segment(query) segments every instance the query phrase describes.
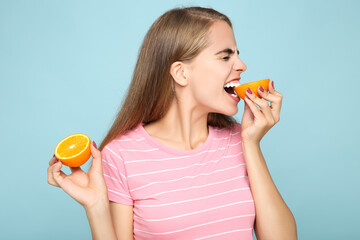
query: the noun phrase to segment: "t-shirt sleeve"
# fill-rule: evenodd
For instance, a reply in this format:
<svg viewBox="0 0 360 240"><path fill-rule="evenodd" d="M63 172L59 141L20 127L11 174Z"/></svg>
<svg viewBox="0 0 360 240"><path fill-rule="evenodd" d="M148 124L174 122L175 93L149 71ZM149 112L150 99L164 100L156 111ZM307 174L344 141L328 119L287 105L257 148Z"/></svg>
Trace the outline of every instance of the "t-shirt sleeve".
<svg viewBox="0 0 360 240"><path fill-rule="evenodd" d="M107 186L109 200L114 202L123 204L128 205L133 205L133 200L131 196L127 180L126 168L123 160L117 150L116 146L110 143L103 148L102 152L102 164L104 179Z"/></svg>

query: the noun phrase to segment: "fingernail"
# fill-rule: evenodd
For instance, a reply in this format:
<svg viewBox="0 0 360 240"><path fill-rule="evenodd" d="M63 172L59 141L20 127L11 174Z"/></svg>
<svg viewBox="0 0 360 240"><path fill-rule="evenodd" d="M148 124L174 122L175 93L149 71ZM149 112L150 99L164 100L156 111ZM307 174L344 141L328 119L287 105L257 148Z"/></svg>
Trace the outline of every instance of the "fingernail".
<svg viewBox="0 0 360 240"><path fill-rule="evenodd" d="M273 89L274 87L274 82L272 80L272 84L271 82Z"/></svg>
<svg viewBox="0 0 360 240"><path fill-rule="evenodd" d="M94 141L92 142L94 147L97 149L97 146L95 142Z"/></svg>
<svg viewBox="0 0 360 240"><path fill-rule="evenodd" d="M252 94L252 92L250 88L248 88L247 91L249 94Z"/></svg>
<svg viewBox="0 0 360 240"><path fill-rule="evenodd" d="M261 86L260 85L259 90L262 92L264 92L264 88Z"/></svg>
<svg viewBox="0 0 360 240"><path fill-rule="evenodd" d="M55 157L55 154L52 156Z"/></svg>
<svg viewBox="0 0 360 240"><path fill-rule="evenodd" d="M251 99L247 96L244 96L249 100Z"/></svg>

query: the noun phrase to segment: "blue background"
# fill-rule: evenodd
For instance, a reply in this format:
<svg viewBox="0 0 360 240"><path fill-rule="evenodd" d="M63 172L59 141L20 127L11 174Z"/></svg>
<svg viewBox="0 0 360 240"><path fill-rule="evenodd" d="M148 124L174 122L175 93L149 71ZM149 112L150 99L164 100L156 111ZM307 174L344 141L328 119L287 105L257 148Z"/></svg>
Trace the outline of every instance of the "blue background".
<svg viewBox="0 0 360 240"><path fill-rule="evenodd" d="M163 13L173 7L197 5L214 8L230 17L233 23L240 56L249 69L242 75L242 82L271 78L275 83L275 88L284 95L280 122L266 134L261 143L261 147L274 181L287 204L296 218L299 239L359 239L360 194L359 189L360 160L359 155L360 114L358 92L360 69L359 65L360 49L360 1L315 1L311 0L291 1L151 1L139 0L131 2L110 1L12 1L0 0L0 101L1 107L0 130L0 182L1 186L0 211L0 239L91 239L91 234L84 209L60 189L47 184L47 167L57 142L68 135L79 132L86 133L99 144L112 124L128 86L142 40L153 21ZM241 100L237 117L240 122L244 106ZM64 172L69 173L69 169L64 166Z"/></svg>

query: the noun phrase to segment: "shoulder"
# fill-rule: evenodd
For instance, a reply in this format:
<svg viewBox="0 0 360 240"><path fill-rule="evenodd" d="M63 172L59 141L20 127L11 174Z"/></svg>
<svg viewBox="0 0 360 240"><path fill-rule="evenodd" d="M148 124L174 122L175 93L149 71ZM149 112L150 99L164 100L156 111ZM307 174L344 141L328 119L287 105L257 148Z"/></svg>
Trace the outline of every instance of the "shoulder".
<svg viewBox="0 0 360 240"><path fill-rule="evenodd" d="M136 127L123 134L119 136L118 136L105 145L105 146L102 151L102 153L118 153L120 149L123 149L129 147L129 146L136 147L137 143L139 143L142 138L141 134L139 130L139 126Z"/></svg>

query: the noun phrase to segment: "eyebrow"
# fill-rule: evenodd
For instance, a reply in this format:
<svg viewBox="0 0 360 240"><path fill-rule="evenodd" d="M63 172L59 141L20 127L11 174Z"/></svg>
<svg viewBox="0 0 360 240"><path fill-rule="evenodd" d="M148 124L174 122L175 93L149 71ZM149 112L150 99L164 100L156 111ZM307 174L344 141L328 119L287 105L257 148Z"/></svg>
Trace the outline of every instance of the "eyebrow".
<svg viewBox="0 0 360 240"><path fill-rule="evenodd" d="M226 53L230 55L234 54L234 51L232 49L228 48L224 49L216 53L215 55L220 55L218 54ZM239 50L237 50L237 54L239 55Z"/></svg>

